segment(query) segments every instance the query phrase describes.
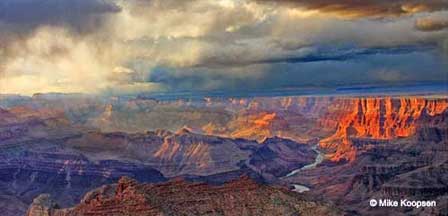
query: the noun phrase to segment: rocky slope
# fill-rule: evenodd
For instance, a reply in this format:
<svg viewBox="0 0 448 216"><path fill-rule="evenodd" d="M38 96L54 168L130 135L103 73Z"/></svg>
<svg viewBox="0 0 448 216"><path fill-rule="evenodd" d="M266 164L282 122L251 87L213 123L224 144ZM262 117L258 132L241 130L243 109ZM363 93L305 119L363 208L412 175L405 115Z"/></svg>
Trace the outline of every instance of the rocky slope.
<svg viewBox="0 0 448 216"><path fill-rule="evenodd" d="M247 162L248 166L249 167L261 174L267 179L273 179L281 177L298 167L302 167L313 162L317 154L310 148L311 144L298 144L293 141L275 137L273 138L268 138L263 142L261 147L257 149Z"/></svg>
<svg viewBox="0 0 448 216"><path fill-rule="evenodd" d="M39 216L43 215L58 216L94 215L218 215L340 215L340 211L333 207L310 201L304 200L293 193L283 189L258 184L246 177L225 184L221 186L212 186L201 183L189 183L182 180L178 180L160 184L139 184L134 180L124 177L116 185L106 185L96 190L87 193L79 205L68 209L58 209L57 204L50 199L48 195L42 195L35 199L28 212L28 216Z"/></svg>
<svg viewBox="0 0 448 216"><path fill-rule="evenodd" d="M249 147L257 147L258 143L246 140L236 140L212 136L206 136L192 133L187 129L182 129L176 133L168 136L163 137L163 143L154 154L152 159L153 163L158 163L153 166L158 168L168 176L172 176L188 174L193 175L208 175L230 171L239 169L239 163L246 160L251 156L252 152Z"/></svg>
<svg viewBox="0 0 448 216"><path fill-rule="evenodd" d="M6 158L5 154L1 154L0 179L0 193L14 198L7 202L15 202L16 199L25 204L31 202L33 198L42 193L50 193L62 206L72 205L77 202L83 193L100 185L111 183L115 181L122 176L131 176L145 182L158 182L166 180L160 172L144 165L136 163L128 163L117 161L102 161L94 163L77 155L39 153L26 152L14 157L10 156ZM2 215L14 215L14 212L6 212Z"/></svg>
<svg viewBox="0 0 448 216"><path fill-rule="evenodd" d="M312 162L315 154L311 150L311 146L283 138L269 139L261 143L252 140L228 138L194 133L186 127L174 133L163 130L152 132L131 134L121 133L106 133L92 132L70 140L66 142L66 146L80 151L88 157L94 159L127 159L141 161L161 171L165 176L170 177L182 175L189 175L204 176L239 170L247 165L246 160L260 161L253 167L255 171L268 170L273 168L275 162L277 168L276 172L284 173ZM268 160L272 162L269 168L255 168L261 163L268 164ZM263 152L270 152L269 159L264 157Z"/></svg>

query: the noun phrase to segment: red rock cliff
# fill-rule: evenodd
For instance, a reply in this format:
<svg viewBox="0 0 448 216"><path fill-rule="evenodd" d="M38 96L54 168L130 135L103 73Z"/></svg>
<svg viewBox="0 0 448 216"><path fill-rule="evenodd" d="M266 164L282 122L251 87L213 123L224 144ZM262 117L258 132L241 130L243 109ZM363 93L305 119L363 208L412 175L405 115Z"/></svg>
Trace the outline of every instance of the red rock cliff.
<svg viewBox="0 0 448 216"><path fill-rule="evenodd" d="M413 98L356 98L337 101L337 103L350 104L350 106L345 113L338 113L339 117L337 130L333 135L321 141L319 146L334 152L330 157L332 161L349 160L353 160L356 155L356 149L353 145L352 138L359 138L383 140L388 140L403 137L408 137L414 135L418 126L418 121L423 114L434 116L444 112L448 107L448 99L428 99L415 97ZM331 106L341 106L336 103Z"/></svg>

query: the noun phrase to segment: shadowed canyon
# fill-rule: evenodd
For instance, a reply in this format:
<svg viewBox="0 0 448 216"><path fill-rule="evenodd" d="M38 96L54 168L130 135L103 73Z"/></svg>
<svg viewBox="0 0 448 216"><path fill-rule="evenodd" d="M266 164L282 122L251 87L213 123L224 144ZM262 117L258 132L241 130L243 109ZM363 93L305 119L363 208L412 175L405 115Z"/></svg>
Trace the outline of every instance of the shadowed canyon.
<svg viewBox="0 0 448 216"><path fill-rule="evenodd" d="M259 215L367 215L398 214L444 215L448 213L448 98L444 96L377 96L365 97L333 96L226 98L216 97L197 99L158 100L148 97L98 97L86 95L38 94L31 97L8 95L0 95L0 208L4 215ZM383 198L396 199L437 200L437 208L370 208L369 200ZM301 186L307 190L294 190Z"/></svg>

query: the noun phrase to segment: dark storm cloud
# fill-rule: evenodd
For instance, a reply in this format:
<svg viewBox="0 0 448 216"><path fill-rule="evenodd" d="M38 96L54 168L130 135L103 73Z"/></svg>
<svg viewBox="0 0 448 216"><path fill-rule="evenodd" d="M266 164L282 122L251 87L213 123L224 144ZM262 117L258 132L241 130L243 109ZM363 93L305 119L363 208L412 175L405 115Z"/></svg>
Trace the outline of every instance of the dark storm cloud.
<svg viewBox="0 0 448 216"><path fill-rule="evenodd" d="M102 0L2 0L0 3L0 23L7 24L2 31L9 31L18 33L31 31L40 26L46 25L67 27L72 30L79 33L83 33L97 29L102 24L103 20L102 15L110 13L116 13L121 10L116 4Z"/></svg>
<svg viewBox="0 0 448 216"><path fill-rule="evenodd" d="M88 92L100 92L105 89L130 92L165 90L183 91L234 90L292 88L312 86L336 86L362 83L395 82L407 81L411 82L432 81L446 75L446 58L439 53L446 53L448 45L445 35L445 24L436 20L446 20L448 0L279 0L234 0L226 1L204 0L0 0L0 72L4 78L0 79L0 84L5 91L31 94L37 91ZM430 23L419 23L422 18L432 19ZM414 16L400 16L421 13Z"/></svg>
<svg viewBox="0 0 448 216"><path fill-rule="evenodd" d="M433 56L431 52L413 52L413 53L390 55L381 54L375 55L355 61L334 61L316 64L302 63L279 63L269 71L262 84L265 88L286 87L314 86L331 87L335 87L348 85L367 84L396 84L426 82L447 82L448 78L446 75L446 64L440 62L438 58Z"/></svg>
<svg viewBox="0 0 448 216"><path fill-rule="evenodd" d="M398 85L408 83L408 84L424 82L431 83L447 82L446 65L433 55L433 51L430 45L429 48L398 47L393 53L379 48L363 51L369 58L364 58L352 56L355 60L347 60L343 57L334 57L335 61L329 61L325 59L320 61L309 57L311 61L284 61L267 64L260 76L233 76L228 74L233 72L228 68L206 68L202 67L181 69L171 68L158 68L151 73L147 81L161 84L174 91L199 91L209 89L227 91L242 91L305 88L309 87L316 88L336 88L341 86L360 85L366 84L370 85L383 84ZM248 73L255 73L259 68L253 65L249 65L243 70Z"/></svg>
<svg viewBox="0 0 448 216"><path fill-rule="evenodd" d="M280 58L273 58L255 62L256 63L307 63L311 62L334 61L346 61L351 60L377 55L398 55L416 52L421 52L430 50L436 48L436 46L430 45L413 45L409 46L385 47L361 48L355 48L323 49L319 49L315 52L308 55L300 56L295 57L295 56Z"/></svg>
<svg viewBox="0 0 448 216"><path fill-rule="evenodd" d="M295 50L292 50L293 54L280 54L260 59L240 57L242 58L231 57L227 58L222 56L207 58L203 60L204 63L196 65L196 67L208 67L212 68L216 67L243 66L261 64L292 63L306 63L334 61L348 61L366 58L377 55L398 55L416 52L422 52L432 50L437 48L437 44L424 44L420 45L409 45L385 47L371 47L367 48L359 47L344 47L326 46L318 47L320 46L302 47ZM309 49L314 50L310 52L304 51L301 51Z"/></svg>
<svg viewBox="0 0 448 216"><path fill-rule="evenodd" d="M430 12L444 10L448 9L448 0L370 0L257 0L255 1L262 2L286 4L311 10L317 10L321 12L334 13L342 16L351 17L374 17L397 16L422 12Z"/></svg>

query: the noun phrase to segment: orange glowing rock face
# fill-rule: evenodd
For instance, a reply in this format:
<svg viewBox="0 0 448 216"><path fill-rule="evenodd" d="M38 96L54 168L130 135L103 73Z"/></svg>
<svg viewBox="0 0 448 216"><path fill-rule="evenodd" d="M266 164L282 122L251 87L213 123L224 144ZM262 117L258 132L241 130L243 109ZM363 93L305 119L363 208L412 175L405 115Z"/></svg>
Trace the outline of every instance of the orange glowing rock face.
<svg viewBox="0 0 448 216"><path fill-rule="evenodd" d="M240 138L240 137L251 138L261 141L268 137L272 137L272 130L270 127L275 119L276 117L276 113L261 113L257 114L245 116L244 115L244 119L240 119L234 122L235 126L231 126L239 129L234 131L231 135L231 137Z"/></svg>
<svg viewBox="0 0 448 216"><path fill-rule="evenodd" d="M211 123L209 123L205 125L201 128L204 134L210 135L214 135L212 134L216 133L214 132L219 130L219 128L217 128L217 126L210 122Z"/></svg>
<svg viewBox="0 0 448 216"><path fill-rule="evenodd" d="M272 114L268 114L262 115L263 116L259 119L257 119L253 122L256 126L261 127L265 127L269 126L274 119L275 119L276 115L276 113L270 113Z"/></svg>
<svg viewBox="0 0 448 216"><path fill-rule="evenodd" d="M355 159L356 154L356 150L353 146L350 138L363 138L387 140L403 137L407 137L412 136L415 132L419 118L425 111L428 115L433 116L442 113L448 108L448 100L433 100L421 98L402 98L398 99L392 98L359 98L357 99L349 99L352 107L346 114L341 116L339 120L337 131L331 136L321 141L320 146L324 148L336 149L335 153L331 155L330 159L334 161L346 160L351 161Z"/></svg>

